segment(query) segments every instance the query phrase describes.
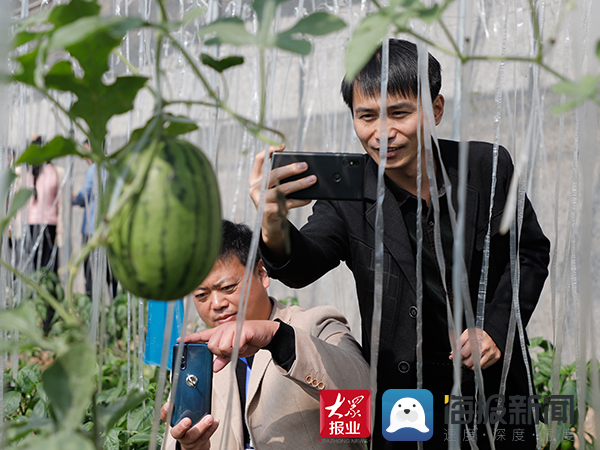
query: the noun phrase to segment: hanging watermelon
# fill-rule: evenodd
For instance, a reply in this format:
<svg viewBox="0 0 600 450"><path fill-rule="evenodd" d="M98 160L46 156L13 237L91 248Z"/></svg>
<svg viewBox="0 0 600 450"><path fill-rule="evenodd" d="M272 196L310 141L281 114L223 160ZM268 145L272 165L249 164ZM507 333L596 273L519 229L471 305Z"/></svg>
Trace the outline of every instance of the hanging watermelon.
<svg viewBox="0 0 600 450"><path fill-rule="evenodd" d="M112 221L108 239L107 254L111 269L124 288L139 297L157 300L171 300L183 297L193 291L208 275L219 253L221 242L221 208L216 176L208 159L200 150L188 142L174 137L162 137L156 155L152 161L142 191L116 213ZM111 199L115 186L129 183L144 166L142 162L145 155L130 153L117 162L116 173L125 174L124 178L110 176L107 183L106 198Z"/></svg>

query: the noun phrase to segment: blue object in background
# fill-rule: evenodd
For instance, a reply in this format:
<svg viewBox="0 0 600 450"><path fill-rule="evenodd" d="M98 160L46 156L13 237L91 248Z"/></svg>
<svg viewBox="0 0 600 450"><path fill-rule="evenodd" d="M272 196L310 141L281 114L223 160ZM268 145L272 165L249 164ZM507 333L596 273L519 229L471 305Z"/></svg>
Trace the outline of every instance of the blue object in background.
<svg viewBox="0 0 600 450"><path fill-rule="evenodd" d="M153 365L160 366L161 360L164 337L166 326L167 309L169 302L165 301L160 301L148 300L148 309L147 328L144 357L144 363ZM169 355L167 359L167 368L171 371L173 355L172 349L177 339L180 335L183 323L184 311L182 298L174 301L175 305L172 328L169 347Z"/></svg>

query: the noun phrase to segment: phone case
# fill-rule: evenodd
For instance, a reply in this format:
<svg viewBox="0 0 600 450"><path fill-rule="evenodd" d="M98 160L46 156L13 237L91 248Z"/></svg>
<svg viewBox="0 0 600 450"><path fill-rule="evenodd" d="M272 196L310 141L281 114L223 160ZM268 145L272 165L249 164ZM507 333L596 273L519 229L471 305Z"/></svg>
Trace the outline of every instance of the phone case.
<svg viewBox="0 0 600 450"><path fill-rule="evenodd" d="M284 179L281 183L300 179L312 174L317 175L317 182L312 186L288 195L289 198L300 199L352 200L362 200L364 196L364 175L366 155L346 153L274 153L273 158L273 168L284 166L297 162L304 162L308 163L308 169L304 173Z"/></svg>
<svg viewBox="0 0 600 450"><path fill-rule="evenodd" d="M184 344L182 356L179 363L180 369L177 385L172 388L171 398L174 405L170 426L174 426L184 418L189 417L192 422L192 426L201 420L203 416L211 412L212 380L212 373L213 356L206 344L194 343ZM174 344L173 349L173 371L177 366L177 356L178 344Z"/></svg>

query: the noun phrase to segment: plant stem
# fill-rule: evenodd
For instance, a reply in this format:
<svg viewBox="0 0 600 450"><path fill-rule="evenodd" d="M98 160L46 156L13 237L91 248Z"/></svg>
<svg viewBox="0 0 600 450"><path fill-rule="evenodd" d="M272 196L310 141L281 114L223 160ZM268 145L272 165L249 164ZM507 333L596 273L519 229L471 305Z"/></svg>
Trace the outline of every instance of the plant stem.
<svg viewBox="0 0 600 450"><path fill-rule="evenodd" d="M260 71L261 91L260 106L259 125L263 127L266 107L266 82L265 53L265 49L261 46L259 49L259 59Z"/></svg>

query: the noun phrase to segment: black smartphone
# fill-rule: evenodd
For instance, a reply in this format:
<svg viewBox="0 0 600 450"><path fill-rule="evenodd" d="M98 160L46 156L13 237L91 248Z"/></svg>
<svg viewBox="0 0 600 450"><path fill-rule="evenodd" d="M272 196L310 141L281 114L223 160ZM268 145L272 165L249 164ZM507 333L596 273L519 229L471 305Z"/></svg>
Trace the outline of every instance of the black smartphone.
<svg viewBox="0 0 600 450"><path fill-rule="evenodd" d="M299 162L304 162L308 163L308 169L304 173L281 180L282 183L299 179L312 175L316 175L317 181L314 185L288 195L289 198L298 199L354 200L362 200L364 196L364 176L366 155L346 153L274 153L272 168L276 168Z"/></svg>
<svg viewBox="0 0 600 450"><path fill-rule="evenodd" d="M173 346L173 372L178 364L180 370L177 385L172 387L173 414L171 420L171 426L175 425L185 417L189 417L192 422L192 426L199 422L203 417L211 411L213 355L205 344L201 343L184 343L180 361L176 361L179 343Z"/></svg>

